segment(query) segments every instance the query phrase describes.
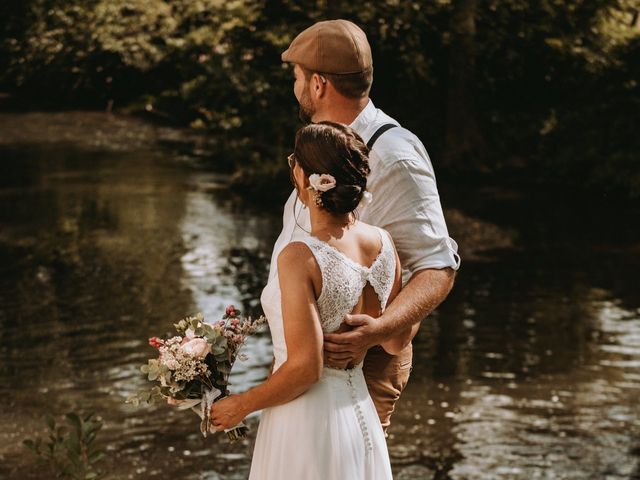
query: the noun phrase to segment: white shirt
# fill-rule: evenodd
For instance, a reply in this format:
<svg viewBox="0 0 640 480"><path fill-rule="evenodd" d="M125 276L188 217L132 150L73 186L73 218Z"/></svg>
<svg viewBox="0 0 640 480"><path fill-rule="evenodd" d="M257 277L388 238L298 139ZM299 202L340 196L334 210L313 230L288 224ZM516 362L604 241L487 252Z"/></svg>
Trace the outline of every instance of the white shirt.
<svg viewBox="0 0 640 480"><path fill-rule="evenodd" d="M439 198L433 166L423 144L417 137L379 109L370 101L350 126L367 142L381 125L391 123L398 125L380 136L373 146L369 156L371 172L367 179L367 189L373 196L369 205L359 210L359 218L364 222L384 228L391 234L398 252L403 272L403 285L415 272L430 268L440 269L448 267L457 270L460 264L456 242L449 237ZM299 202L295 189L284 206L283 229L275 244L270 264L270 278L276 274L278 254L292 241L295 235L310 231L309 211Z"/></svg>

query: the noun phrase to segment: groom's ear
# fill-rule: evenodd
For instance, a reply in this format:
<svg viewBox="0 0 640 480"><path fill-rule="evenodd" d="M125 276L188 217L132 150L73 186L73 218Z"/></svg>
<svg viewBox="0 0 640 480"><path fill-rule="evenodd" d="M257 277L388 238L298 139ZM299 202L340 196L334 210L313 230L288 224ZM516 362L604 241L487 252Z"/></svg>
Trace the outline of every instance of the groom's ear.
<svg viewBox="0 0 640 480"><path fill-rule="evenodd" d="M316 98L320 98L325 95L327 87L328 82L327 78L323 75L318 73L313 73L311 79L311 83L312 93Z"/></svg>

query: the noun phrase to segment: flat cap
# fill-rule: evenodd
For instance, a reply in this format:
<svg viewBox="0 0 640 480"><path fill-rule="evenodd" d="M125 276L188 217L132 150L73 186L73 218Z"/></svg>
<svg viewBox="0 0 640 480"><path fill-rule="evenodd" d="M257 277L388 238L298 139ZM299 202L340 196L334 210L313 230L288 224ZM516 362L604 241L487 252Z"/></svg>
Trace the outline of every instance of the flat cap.
<svg viewBox="0 0 640 480"><path fill-rule="evenodd" d="M358 26L348 20L331 20L316 23L299 34L291 43L288 49L280 55L283 62L298 64L314 72L337 74L359 73L369 69L373 66L371 51L366 35Z"/></svg>

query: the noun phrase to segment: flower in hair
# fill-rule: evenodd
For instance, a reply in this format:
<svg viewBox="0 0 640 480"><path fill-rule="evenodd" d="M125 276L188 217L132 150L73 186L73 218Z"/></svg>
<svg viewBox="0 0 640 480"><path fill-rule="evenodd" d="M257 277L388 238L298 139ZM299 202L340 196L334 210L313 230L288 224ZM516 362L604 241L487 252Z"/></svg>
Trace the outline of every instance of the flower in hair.
<svg viewBox="0 0 640 480"><path fill-rule="evenodd" d="M332 175L328 174L313 174L309 176L310 188L318 192L325 192L332 189L336 186L336 180Z"/></svg>
<svg viewBox="0 0 640 480"><path fill-rule="evenodd" d="M359 207L364 207L371 203L372 199L372 194L368 191L364 190L361 200L358 206Z"/></svg>

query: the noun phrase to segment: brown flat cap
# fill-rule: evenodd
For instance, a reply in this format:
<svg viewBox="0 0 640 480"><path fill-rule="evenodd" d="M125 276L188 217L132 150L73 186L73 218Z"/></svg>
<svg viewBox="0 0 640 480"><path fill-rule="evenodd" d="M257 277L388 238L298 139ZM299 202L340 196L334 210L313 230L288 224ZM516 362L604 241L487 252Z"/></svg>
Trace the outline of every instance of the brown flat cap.
<svg viewBox="0 0 640 480"><path fill-rule="evenodd" d="M370 46L365 33L355 24L346 20L331 20L316 23L299 34L292 42L289 47L281 56L282 62L295 63L315 72L339 74L359 73L372 67L372 58Z"/></svg>

